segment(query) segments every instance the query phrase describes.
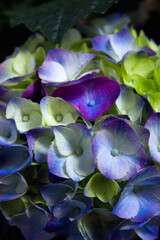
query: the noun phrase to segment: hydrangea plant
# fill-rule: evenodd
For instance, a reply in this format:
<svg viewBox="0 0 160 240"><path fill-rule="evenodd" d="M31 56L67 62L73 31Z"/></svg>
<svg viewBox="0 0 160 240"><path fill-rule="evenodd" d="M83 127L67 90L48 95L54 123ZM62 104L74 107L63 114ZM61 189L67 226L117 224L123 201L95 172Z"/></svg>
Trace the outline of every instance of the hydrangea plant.
<svg viewBox="0 0 160 240"><path fill-rule="evenodd" d="M143 240L157 240L160 223L160 111L159 97L160 93L160 54L159 47L142 32L138 33L129 25L129 18L121 14L114 14L105 19L96 19L86 26L88 38L82 38L80 32L76 29L71 29L65 36L60 44L54 45L47 41L39 34L32 36L0 65L0 209L10 225L18 227L26 240L48 240L60 237L60 239L97 240L131 240L139 238Z"/></svg>

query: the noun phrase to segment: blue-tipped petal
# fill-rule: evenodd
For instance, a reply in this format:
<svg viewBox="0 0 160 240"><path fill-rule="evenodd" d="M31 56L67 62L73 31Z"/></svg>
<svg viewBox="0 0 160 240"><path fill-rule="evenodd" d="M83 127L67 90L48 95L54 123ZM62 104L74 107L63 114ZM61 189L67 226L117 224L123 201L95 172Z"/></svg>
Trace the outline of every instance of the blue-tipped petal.
<svg viewBox="0 0 160 240"><path fill-rule="evenodd" d="M43 83L47 84L56 85L77 79L78 75L80 79L80 74L82 71L89 63L95 56L95 54L82 53L82 52L78 53L77 55L72 51L64 49L53 49L49 51L43 64L40 68L39 66L38 72L39 76Z"/></svg>
<svg viewBox="0 0 160 240"><path fill-rule="evenodd" d="M15 142L17 138L17 129L15 123L16 122L12 119L0 119L0 145L7 145L11 144Z"/></svg>
<svg viewBox="0 0 160 240"><path fill-rule="evenodd" d="M110 42L114 52L118 55L118 58L114 60L119 61L120 61L126 53L137 50L136 49L136 40L129 31L128 29L122 29L122 30L115 34L111 36Z"/></svg>
<svg viewBox="0 0 160 240"><path fill-rule="evenodd" d="M28 187L26 182L24 178L18 173L14 173L14 174L7 176L0 177L0 201L6 201L15 199L20 197L24 195L27 191Z"/></svg>
<svg viewBox="0 0 160 240"><path fill-rule="evenodd" d="M49 149L47 161L48 161L48 166L51 173L59 177L64 178L69 178L69 177L66 172L65 169L65 167L66 157L61 157L63 156L59 155L58 150L55 143L53 141L53 143L50 147Z"/></svg>
<svg viewBox="0 0 160 240"><path fill-rule="evenodd" d="M31 157L29 153L28 149L26 146L16 145L12 145L6 147L0 148L0 176L3 176L11 174L21 170L28 166L31 162Z"/></svg>
<svg viewBox="0 0 160 240"><path fill-rule="evenodd" d="M110 57L116 62L118 62L122 60L124 56L133 51L137 51L138 49L138 47L136 45L136 40L131 34L128 29L125 29L125 28L120 31L114 34L110 35L106 36L108 35L97 36L93 38L93 42L92 40L94 50L98 51L102 51L108 55Z"/></svg>

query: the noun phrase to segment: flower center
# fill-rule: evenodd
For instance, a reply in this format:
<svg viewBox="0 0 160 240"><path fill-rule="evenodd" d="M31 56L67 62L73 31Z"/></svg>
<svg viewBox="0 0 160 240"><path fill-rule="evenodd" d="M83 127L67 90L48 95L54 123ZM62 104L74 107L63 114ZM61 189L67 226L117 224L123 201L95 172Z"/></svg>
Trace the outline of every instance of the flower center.
<svg viewBox="0 0 160 240"><path fill-rule="evenodd" d="M75 151L76 155L81 155L83 151L84 150L80 147L77 147Z"/></svg>
<svg viewBox="0 0 160 240"><path fill-rule="evenodd" d="M57 122L61 122L63 118L62 114L57 114L55 117L55 118Z"/></svg>
<svg viewBox="0 0 160 240"><path fill-rule="evenodd" d="M160 152L160 145L157 146L158 152Z"/></svg>
<svg viewBox="0 0 160 240"><path fill-rule="evenodd" d="M111 154L113 157L120 155L119 154L118 150L116 149L112 149Z"/></svg>
<svg viewBox="0 0 160 240"><path fill-rule="evenodd" d="M28 115L24 115L22 119L24 121L22 122L27 122L29 120L29 116Z"/></svg>

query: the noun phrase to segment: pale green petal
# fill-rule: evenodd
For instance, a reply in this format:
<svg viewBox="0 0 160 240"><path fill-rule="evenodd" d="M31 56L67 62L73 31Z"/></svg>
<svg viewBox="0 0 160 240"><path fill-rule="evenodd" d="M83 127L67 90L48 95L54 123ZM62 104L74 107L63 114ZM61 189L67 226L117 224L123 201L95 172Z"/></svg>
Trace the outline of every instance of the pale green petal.
<svg viewBox="0 0 160 240"><path fill-rule="evenodd" d="M13 66L13 70L19 75L25 75L30 73L34 70L35 66L35 58L30 52L26 51L19 51L15 58L14 57Z"/></svg>
<svg viewBox="0 0 160 240"><path fill-rule="evenodd" d="M120 189L119 186L116 181L109 179L108 179L105 177L100 173L95 173L97 174L93 175L87 184L84 190L84 195L88 197L95 197L99 198L102 202L106 202L111 201L114 196L118 193Z"/></svg>
<svg viewBox="0 0 160 240"><path fill-rule="evenodd" d="M148 77L152 76L154 68L155 68L155 64L152 60L145 58L141 59L139 59L133 67L132 72L135 74L137 74L144 77Z"/></svg>

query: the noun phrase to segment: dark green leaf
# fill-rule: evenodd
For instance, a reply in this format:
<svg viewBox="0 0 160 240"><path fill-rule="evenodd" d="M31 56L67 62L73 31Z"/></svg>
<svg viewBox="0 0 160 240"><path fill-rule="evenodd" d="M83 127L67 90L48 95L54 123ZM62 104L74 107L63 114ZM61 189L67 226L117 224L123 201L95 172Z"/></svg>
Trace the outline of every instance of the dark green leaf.
<svg viewBox="0 0 160 240"><path fill-rule="evenodd" d="M104 13L110 8L112 4L117 2L117 0L54 0L56 1L47 2L38 6L28 7L23 5L14 7L5 13L10 16L10 23L12 27L14 27L22 23L26 25L30 30L34 32L34 31L38 30L46 36L51 42L57 43L61 40L64 34L70 27L74 26L77 22L86 17L93 12L100 13Z"/></svg>

